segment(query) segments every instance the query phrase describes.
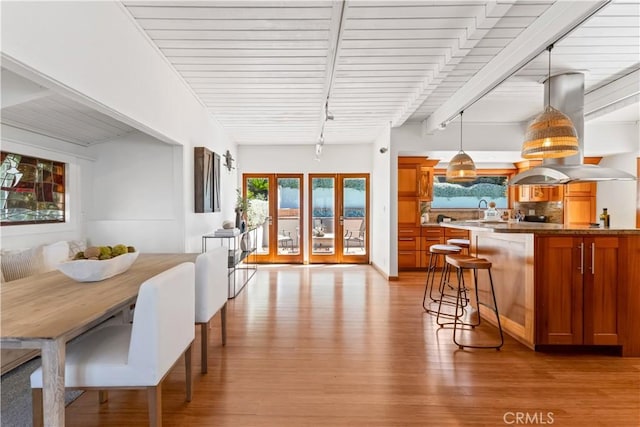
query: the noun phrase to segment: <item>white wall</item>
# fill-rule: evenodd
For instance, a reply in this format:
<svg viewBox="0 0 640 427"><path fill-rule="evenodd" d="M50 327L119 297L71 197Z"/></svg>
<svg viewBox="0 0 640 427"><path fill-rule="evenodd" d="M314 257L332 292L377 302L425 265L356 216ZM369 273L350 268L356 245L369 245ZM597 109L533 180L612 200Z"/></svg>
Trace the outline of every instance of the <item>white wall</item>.
<svg viewBox="0 0 640 427"><path fill-rule="evenodd" d="M594 123L585 125L585 149L591 146L592 155L599 155L603 152L615 151L621 154L604 156L599 165L625 171L637 177L637 167L636 158L640 156L640 122L622 122L620 123ZM635 228L637 199L637 181L612 181L610 182L601 182L597 183L596 213L598 217L603 208L607 208L610 215L612 227Z"/></svg>
<svg viewBox="0 0 640 427"><path fill-rule="evenodd" d="M396 228L395 223L391 223L390 209L395 204L390 198L390 178L392 158L390 149L382 154L379 149L383 147L388 149L390 145L390 126L386 128L372 145L372 170L370 188L371 186L371 240L372 244L371 251L371 261L381 272L391 277L391 263L392 255L397 258L397 252L392 254L390 240L391 230Z"/></svg>
<svg viewBox="0 0 640 427"><path fill-rule="evenodd" d="M460 130L458 122L451 123L444 131L436 131L431 134L425 134L422 123L408 122L402 126L391 129L391 141L397 145L397 149L400 155L424 155L431 151L449 151L458 152L460 143ZM476 151L519 151L525 129L522 124L502 124L496 123L482 124L472 122L464 124L463 149L472 155ZM473 144L473 150L468 149Z"/></svg>
<svg viewBox="0 0 640 427"><path fill-rule="evenodd" d="M48 87L51 82L58 85L54 90L85 103L98 110L114 117L166 142L202 144L215 133L212 117L199 102L181 79L133 21L130 15L118 1L90 2L60 1L43 2L7 2L2 5L2 38L3 66Z"/></svg>
<svg viewBox="0 0 640 427"><path fill-rule="evenodd" d="M184 209L182 197L182 153L183 147L168 145L142 133L136 132L108 142L93 145L87 150L95 160L90 170L83 174L84 190L81 198L86 201L87 238L92 245L114 245L120 243L134 246L142 252L182 252L184 248L183 232L184 216Z"/></svg>
<svg viewBox="0 0 640 427"><path fill-rule="evenodd" d="M85 181L81 178L84 172L90 168L91 162L84 148L62 141L3 125L2 130L2 150L8 152L58 161L66 163L66 213L66 222L62 224L46 224L3 226L1 230L1 249L11 249L26 248L62 240L72 240L84 238L84 208L78 195L85 186Z"/></svg>
<svg viewBox="0 0 640 427"><path fill-rule="evenodd" d="M173 200L183 207L183 241L179 246L190 252L200 252L201 235L218 227L223 218L231 216L233 207L223 200L235 200L235 171L223 177L222 186L223 213L195 214L193 207L193 147L204 146L221 155L228 149L235 155L235 144L145 36L119 2L3 2L1 15L3 66L22 76L134 127L162 141L184 146L184 154L181 159L181 191L174 194L180 200ZM151 240L158 238L151 228L148 232Z"/></svg>
<svg viewBox="0 0 640 427"><path fill-rule="evenodd" d="M600 163L601 166L610 167L625 171L637 177L637 159L640 155L640 122L633 123L601 124L587 127L588 133L593 139L592 141L600 146L611 145L624 152L620 154L605 156ZM597 215L606 207L610 215L612 227L636 228L636 208L638 204L637 181L613 181L611 182L599 182L597 186Z"/></svg>
<svg viewBox="0 0 640 427"><path fill-rule="evenodd" d="M586 156L599 156L606 155L610 153L638 153L640 142L640 133L638 127L638 123L627 122L611 123L591 123L587 122L585 125L584 147Z"/></svg>
<svg viewBox="0 0 640 427"><path fill-rule="evenodd" d="M597 219L603 208L607 208L610 216L611 223L611 227L635 228L636 214L637 181L612 181L610 182L600 182L597 184L596 213ZM636 170L637 166L636 158L638 154L634 156L627 154L621 154L613 156L608 156L602 159L599 165L617 169L628 172L636 176L637 172Z"/></svg>
<svg viewBox="0 0 640 427"><path fill-rule="evenodd" d="M303 214L305 219L309 218L308 206L309 202L308 173L372 173L372 144L355 144L335 145L325 144L323 150L320 161L315 160L315 146L311 145L288 146L262 146L242 145L238 146L238 174L237 189L242 187L241 177L243 173L305 173L304 180ZM303 246L308 249L308 233L305 233ZM308 262L308 251L305 250L304 261Z"/></svg>

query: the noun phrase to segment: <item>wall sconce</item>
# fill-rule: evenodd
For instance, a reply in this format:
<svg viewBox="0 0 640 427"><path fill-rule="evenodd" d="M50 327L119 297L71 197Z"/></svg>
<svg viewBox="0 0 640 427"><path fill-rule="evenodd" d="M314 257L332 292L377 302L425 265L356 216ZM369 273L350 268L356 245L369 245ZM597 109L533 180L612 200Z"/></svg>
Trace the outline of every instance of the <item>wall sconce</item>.
<svg viewBox="0 0 640 427"><path fill-rule="evenodd" d="M225 159L225 161L224 166L228 169L229 173L233 168L234 170L233 163L234 159L231 154L229 150L227 150L225 154L223 156Z"/></svg>

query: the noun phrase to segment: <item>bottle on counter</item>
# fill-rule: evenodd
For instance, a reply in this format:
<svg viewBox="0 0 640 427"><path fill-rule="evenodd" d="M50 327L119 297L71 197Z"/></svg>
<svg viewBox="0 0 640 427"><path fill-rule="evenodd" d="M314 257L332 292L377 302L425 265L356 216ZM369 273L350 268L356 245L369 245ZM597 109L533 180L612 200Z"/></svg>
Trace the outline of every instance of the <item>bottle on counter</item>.
<svg viewBox="0 0 640 427"><path fill-rule="evenodd" d="M601 222L603 228L609 228L610 226L610 217L608 213L608 209L607 208L603 208L603 212L600 215L600 224Z"/></svg>

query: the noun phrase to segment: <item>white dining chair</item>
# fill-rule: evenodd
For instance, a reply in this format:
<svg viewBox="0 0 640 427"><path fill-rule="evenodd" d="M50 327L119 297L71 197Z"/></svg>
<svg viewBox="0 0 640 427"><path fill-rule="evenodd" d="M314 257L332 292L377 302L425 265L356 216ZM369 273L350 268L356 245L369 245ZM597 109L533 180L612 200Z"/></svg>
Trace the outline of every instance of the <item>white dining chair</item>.
<svg viewBox="0 0 640 427"><path fill-rule="evenodd" d="M196 258L195 277L196 296L195 301L195 323L201 326L201 373L208 373L208 347L209 341L208 332L211 320L219 310L221 315L222 346L226 345L226 306L228 294L227 284L228 266L228 251L226 247L218 247L200 255Z"/></svg>
<svg viewBox="0 0 640 427"><path fill-rule="evenodd" d="M132 325L108 325L81 337L67 346L65 365L65 388L100 389L100 402L106 401L106 394L102 390L113 388L147 388L149 420L151 426L162 426L161 382L181 355L185 354L186 380L186 400L191 401L191 347L194 337L195 267L193 263L182 263L147 280L140 286ZM42 425L42 368L38 368L31 376L33 403L33 426Z"/></svg>

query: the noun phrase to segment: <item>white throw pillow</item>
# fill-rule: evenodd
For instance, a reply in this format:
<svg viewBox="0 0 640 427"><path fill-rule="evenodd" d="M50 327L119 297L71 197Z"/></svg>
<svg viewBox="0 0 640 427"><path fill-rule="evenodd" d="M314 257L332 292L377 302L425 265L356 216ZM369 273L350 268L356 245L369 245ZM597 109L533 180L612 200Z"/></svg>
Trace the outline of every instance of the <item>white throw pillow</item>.
<svg viewBox="0 0 640 427"><path fill-rule="evenodd" d="M61 263L69 260L69 244L65 241L60 241L48 245L44 245L42 249L44 271L50 271L55 270L57 266Z"/></svg>
<svg viewBox="0 0 640 427"><path fill-rule="evenodd" d="M3 276L6 281L10 281L20 279L34 274L38 274L45 271L45 267L43 261L43 246L37 246L37 247L21 251L11 252L3 252L0 261Z"/></svg>

